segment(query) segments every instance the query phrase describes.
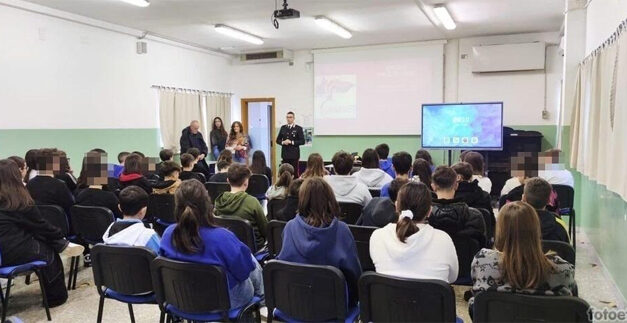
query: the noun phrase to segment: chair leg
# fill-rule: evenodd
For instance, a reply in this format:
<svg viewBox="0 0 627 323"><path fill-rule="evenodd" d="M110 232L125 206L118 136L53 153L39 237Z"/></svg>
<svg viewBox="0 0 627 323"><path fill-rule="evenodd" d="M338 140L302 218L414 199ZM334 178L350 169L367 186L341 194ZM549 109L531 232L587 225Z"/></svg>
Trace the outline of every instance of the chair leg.
<svg viewBox="0 0 627 323"><path fill-rule="evenodd" d="M572 238L573 248L576 252L576 220L575 211L576 210L572 209L571 219L572 225Z"/></svg>
<svg viewBox="0 0 627 323"><path fill-rule="evenodd" d="M43 280L43 276L40 270L36 270L35 273L36 274L38 278L42 296L44 308L45 308L47 319L49 321L51 321L51 316L47 299L46 291L45 290Z"/></svg>
<svg viewBox="0 0 627 323"><path fill-rule="evenodd" d="M72 289L76 289L76 285L77 279L78 271L80 260L79 256L77 256L75 261L74 266L72 282Z"/></svg>
<svg viewBox="0 0 627 323"><path fill-rule="evenodd" d="M5 294L2 306L2 311L1 320L0 322L5 322L7 313L11 287L12 277L9 277L7 281L7 287L6 294Z"/></svg>
<svg viewBox="0 0 627 323"><path fill-rule="evenodd" d="M68 279L67 289L70 290L71 290L73 273L74 269L74 265L76 258L77 257L71 257L70 270L69 268Z"/></svg>
<svg viewBox="0 0 627 323"><path fill-rule="evenodd" d="M135 319L133 311L132 304L128 303L128 307L131 320L131 323L135 323Z"/></svg>
<svg viewBox="0 0 627 323"><path fill-rule="evenodd" d="M165 319L165 312L161 311L160 316L159 323L164 323Z"/></svg>
<svg viewBox="0 0 627 323"><path fill-rule="evenodd" d="M267 307L267 321L268 323L272 323L273 321L273 316L274 308Z"/></svg>
<svg viewBox="0 0 627 323"><path fill-rule="evenodd" d="M27 274L25 277L25 283L26 285L30 285L31 281L31 274Z"/></svg>
<svg viewBox="0 0 627 323"><path fill-rule="evenodd" d="M100 295L99 306L98 308L97 323L101 323L102 321L103 312L104 302L105 298L104 295Z"/></svg>

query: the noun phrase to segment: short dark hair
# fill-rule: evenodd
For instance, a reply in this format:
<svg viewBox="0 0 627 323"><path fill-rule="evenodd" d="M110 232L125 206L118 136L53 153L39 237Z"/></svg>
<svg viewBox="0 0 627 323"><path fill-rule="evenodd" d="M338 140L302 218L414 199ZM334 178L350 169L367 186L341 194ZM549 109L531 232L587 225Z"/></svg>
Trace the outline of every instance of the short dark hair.
<svg viewBox="0 0 627 323"><path fill-rule="evenodd" d="M461 176L464 181L468 181L472 179L473 172L473 168L472 167L469 163L465 162L460 162L455 164L451 167L457 174Z"/></svg>
<svg viewBox="0 0 627 323"><path fill-rule="evenodd" d="M22 158L18 156L11 156L6 159L11 160L17 164L19 169L24 169L26 166L25 160Z"/></svg>
<svg viewBox="0 0 627 323"><path fill-rule="evenodd" d="M223 169L228 168L232 163L226 160L221 160L217 162L216 166L218 171L219 171Z"/></svg>
<svg viewBox="0 0 627 323"><path fill-rule="evenodd" d="M192 155L195 158L197 158L201 153L199 149L194 147L187 149L187 153Z"/></svg>
<svg viewBox="0 0 627 323"><path fill-rule="evenodd" d="M251 177L252 174L249 168L245 165L237 163L235 163L228 167L227 178L230 185L238 187L242 185L247 179Z"/></svg>
<svg viewBox="0 0 627 323"><path fill-rule="evenodd" d="M470 152L465 153L463 161L468 163L472 166L473 174L480 175L484 175L484 160L483 155L477 152L472 151L468 151Z"/></svg>
<svg viewBox="0 0 627 323"><path fill-rule="evenodd" d="M175 172L181 172L181 168L180 167L176 162L170 161L165 161L161 164L160 173L165 176L169 176L173 174Z"/></svg>
<svg viewBox="0 0 627 323"><path fill-rule="evenodd" d="M332 159L332 163L334 167L334 170L337 175L349 175L353 167L353 157L345 151L339 151L335 153Z"/></svg>
<svg viewBox="0 0 627 323"><path fill-rule="evenodd" d="M524 186L524 191L525 201L529 204L536 209L544 209L549 202L552 189L551 184L547 181L543 179L538 177L534 177L527 180Z"/></svg>
<svg viewBox="0 0 627 323"><path fill-rule="evenodd" d="M145 190L137 186L133 185L125 188L119 193L119 200L120 208L123 214L129 216L133 216L140 212L142 208L147 207L149 197Z"/></svg>
<svg viewBox="0 0 627 323"><path fill-rule="evenodd" d="M95 148L91 150L93 152L97 152L102 154L106 154L107 152L103 149L99 148Z"/></svg>
<svg viewBox="0 0 627 323"><path fill-rule="evenodd" d="M288 196L294 197L298 197L299 195L300 186L301 186L304 181L304 179L300 178L295 180L293 180L288 189Z"/></svg>
<svg viewBox="0 0 627 323"><path fill-rule="evenodd" d="M117 157L119 163L122 163L123 158L124 158L131 154L130 153L126 151L122 151L124 152L120 152Z"/></svg>
<svg viewBox="0 0 627 323"><path fill-rule="evenodd" d="M172 158L174 154L172 150L168 149L164 149L160 151L159 156L162 162L163 161L168 161Z"/></svg>
<svg viewBox="0 0 627 323"><path fill-rule="evenodd" d="M291 115L295 116L294 112L290 111L286 113L288 114L287 115L291 114Z"/></svg>
<svg viewBox="0 0 627 323"><path fill-rule="evenodd" d="M369 148L364 151L362 155L362 168L377 169L379 168L379 156L375 150Z"/></svg>
<svg viewBox="0 0 627 323"><path fill-rule="evenodd" d="M408 174L412 166L412 158L410 154L404 151L403 151L393 154L392 159L392 163L395 171L397 175L400 174Z"/></svg>
<svg viewBox="0 0 627 323"><path fill-rule="evenodd" d="M124 165L124 169L123 173L126 174L132 174L134 173L139 174L143 174L142 164L143 160L143 156L133 153L132 152L125 160Z"/></svg>
<svg viewBox="0 0 627 323"><path fill-rule="evenodd" d="M433 165L433 161L431 156L429 152L427 150L423 149L420 149L416 152L415 159L421 158L425 160L431 165Z"/></svg>
<svg viewBox="0 0 627 323"><path fill-rule="evenodd" d="M379 156L380 159L387 159L389 154L390 149L388 145L384 143L383 143L381 144L380 144L375 147L375 150Z"/></svg>
<svg viewBox="0 0 627 323"><path fill-rule="evenodd" d="M394 202L396 201L398 192L399 192L402 187L410 181L408 179L400 178L395 178L390 184L389 189L388 187L389 198Z"/></svg>
<svg viewBox="0 0 627 323"><path fill-rule="evenodd" d="M184 167L190 167L192 163L195 159L192 155L187 153L184 153L180 155L181 165Z"/></svg>
<svg viewBox="0 0 627 323"><path fill-rule="evenodd" d="M139 151L133 151L132 154L136 154L141 156L143 158L147 157L145 155L145 154Z"/></svg>
<svg viewBox="0 0 627 323"><path fill-rule="evenodd" d="M55 148L43 148L38 151L36 159L36 170L47 171L54 170L55 172L60 170L60 166L61 152ZM59 169L55 169L57 162Z"/></svg>
<svg viewBox="0 0 627 323"><path fill-rule="evenodd" d="M438 166L435 171L432 177L432 183L437 187L444 190L453 188L457 180L457 174L451 167L445 166Z"/></svg>

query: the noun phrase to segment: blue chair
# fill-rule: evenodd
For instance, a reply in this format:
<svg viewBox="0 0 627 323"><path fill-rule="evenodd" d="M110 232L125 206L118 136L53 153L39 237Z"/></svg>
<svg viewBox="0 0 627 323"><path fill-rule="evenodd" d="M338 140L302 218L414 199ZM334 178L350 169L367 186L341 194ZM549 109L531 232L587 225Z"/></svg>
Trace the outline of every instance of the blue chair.
<svg viewBox="0 0 627 323"><path fill-rule="evenodd" d="M131 322L135 322L133 311L132 304L157 304L153 289L151 276L149 275L151 262L156 258L156 254L152 250L142 247L97 244L91 251L94 282L100 296L98 311L97 322L101 322L103 313L104 301L107 297L128 304L129 313L131 318Z"/></svg>
<svg viewBox="0 0 627 323"><path fill-rule="evenodd" d="M43 276L40 270L48 265L45 261L33 261L24 264L13 266L4 266L0 267L0 278L7 279L7 287L5 295L0 289L0 299L2 302L2 309L1 322L5 322L8 309L12 280L16 277L22 275L29 275L34 272L37 275L39 282L44 305L48 321L51 320L50 312L43 283ZM0 257L0 264L1 262L1 255Z"/></svg>
<svg viewBox="0 0 627 323"><path fill-rule="evenodd" d="M172 260L162 257L158 257L151 263L151 270L155 296L162 313L160 323L164 323L163 316L167 314L168 322L174 317L187 320L204 322L213 321L233 321L242 322L247 318L247 314L251 313L255 322L260 322L260 306L261 298L253 297L247 305L234 309L230 309L230 300L226 274L221 267L210 265L184 262Z"/></svg>

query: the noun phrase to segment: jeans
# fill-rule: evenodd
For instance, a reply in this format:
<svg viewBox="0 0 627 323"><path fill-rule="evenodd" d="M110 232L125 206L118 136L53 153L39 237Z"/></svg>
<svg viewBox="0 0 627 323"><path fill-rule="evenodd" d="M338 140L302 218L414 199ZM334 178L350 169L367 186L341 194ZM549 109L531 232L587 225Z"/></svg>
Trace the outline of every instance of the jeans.
<svg viewBox="0 0 627 323"><path fill-rule="evenodd" d="M216 145L212 147L212 152L215 159L217 162L220 152L220 150L219 150L217 145Z"/></svg>
<svg viewBox="0 0 627 323"><path fill-rule="evenodd" d="M257 296L263 299L264 297L264 291L262 269L257 261L253 256L253 260L256 266L254 270L250 274L249 278L232 287L229 292L230 296L231 309L238 308L247 305L251 300L253 296Z"/></svg>

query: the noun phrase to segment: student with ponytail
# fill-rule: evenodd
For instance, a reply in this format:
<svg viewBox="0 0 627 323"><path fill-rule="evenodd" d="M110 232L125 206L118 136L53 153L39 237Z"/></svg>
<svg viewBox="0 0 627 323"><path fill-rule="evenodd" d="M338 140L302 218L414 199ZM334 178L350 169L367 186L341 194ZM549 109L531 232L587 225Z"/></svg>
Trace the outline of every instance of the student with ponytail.
<svg viewBox="0 0 627 323"><path fill-rule="evenodd" d="M266 194L268 200L277 199L285 199L287 196L288 190L294 176L295 171L293 165L285 163L280 166L279 171L279 177L276 183L269 188Z"/></svg>
<svg viewBox="0 0 627 323"><path fill-rule="evenodd" d="M458 261L455 247L449 235L442 231L431 227L426 220L431 212L432 194L425 184L418 182L409 182L399 190L396 202L396 209L399 214L398 223L391 223L380 229L375 230L371 237L370 244L370 254L377 272L383 274L406 278L425 279L437 279L452 283L457 279L458 271Z"/></svg>
<svg viewBox="0 0 627 323"><path fill-rule="evenodd" d="M231 232L216 225L212 213L212 205L207 192L202 184L195 180L188 180L183 182L175 192L175 215L177 223L169 226L162 236L159 255L176 260L221 266L226 271L230 297L231 308L237 308L248 304L254 295L263 298L263 283L261 267L252 256L250 249L245 245Z"/></svg>

